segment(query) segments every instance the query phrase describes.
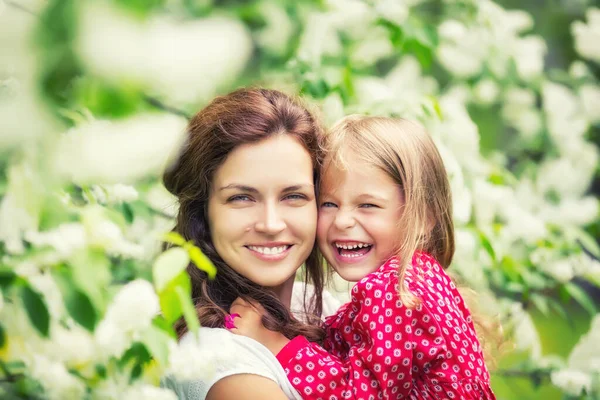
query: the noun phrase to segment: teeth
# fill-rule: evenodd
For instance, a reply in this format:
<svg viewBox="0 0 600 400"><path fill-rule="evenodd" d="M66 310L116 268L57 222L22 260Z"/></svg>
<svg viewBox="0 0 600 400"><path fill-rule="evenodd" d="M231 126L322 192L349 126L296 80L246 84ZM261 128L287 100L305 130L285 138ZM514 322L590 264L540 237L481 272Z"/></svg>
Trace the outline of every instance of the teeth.
<svg viewBox="0 0 600 400"><path fill-rule="evenodd" d="M343 244L335 243L335 245L337 248L348 249L354 249L366 247L370 246L370 244L363 243L349 244Z"/></svg>
<svg viewBox="0 0 600 400"><path fill-rule="evenodd" d="M285 246L273 247L249 246L247 247L250 249L259 253L267 255L274 255L279 254L285 251L288 247L288 246L283 245Z"/></svg>
<svg viewBox="0 0 600 400"><path fill-rule="evenodd" d="M359 257L362 255L354 254L343 254L342 257L349 258L354 258Z"/></svg>

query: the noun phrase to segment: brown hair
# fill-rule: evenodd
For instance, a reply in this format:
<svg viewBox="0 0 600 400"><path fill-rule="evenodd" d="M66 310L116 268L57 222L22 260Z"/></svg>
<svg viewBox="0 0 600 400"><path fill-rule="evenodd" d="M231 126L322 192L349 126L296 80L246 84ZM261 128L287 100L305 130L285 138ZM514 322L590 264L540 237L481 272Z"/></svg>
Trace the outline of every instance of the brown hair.
<svg viewBox="0 0 600 400"><path fill-rule="evenodd" d="M397 255L400 261L400 279L403 280L405 266L411 262L414 253L418 250L424 251L434 256L445 269L450 265L454 252L454 233L450 184L440 155L432 139L421 125L407 120L381 117L350 115L344 118L335 125L327 136L327 146L328 155L325 168L334 163L344 168L348 167L344 157L349 151L360 159L379 168L391 177L401 189L405 203L399 225L402 229L397 250ZM414 303L412 297L404 285L400 285L400 296L410 304Z"/></svg>
<svg viewBox="0 0 600 400"><path fill-rule="evenodd" d="M312 158L315 187L318 187L319 171L322 158L322 130L317 120L301 103L276 90L260 89L241 89L217 98L195 115L189 123L187 140L183 147L175 164L165 172L163 179L165 187L179 199L179 209L175 231L188 240L192 240L217 267L217 277L210 281L207 274L190 264L187 271L191 279L193 300L202 326L213 327L223 327L226 313L233 301L238 297L259 302L267 312L264 322L268 328L282 333L290 339L298 335L305 335L311 340L321 340L324 333L319 327L297 321L274 294L239 274L224 262L213 246L207 215L207 207L214 174L234 149L243 144L256 143L278 134L292 135L304 146ZM324 273L320 255L315 247L306 261L304 267L304 282L314 284L314 294L310 300L304 299L304 310L310 322L317 323L321 314ZM179 337L188 330L182 318L175 326Z"/></svg>

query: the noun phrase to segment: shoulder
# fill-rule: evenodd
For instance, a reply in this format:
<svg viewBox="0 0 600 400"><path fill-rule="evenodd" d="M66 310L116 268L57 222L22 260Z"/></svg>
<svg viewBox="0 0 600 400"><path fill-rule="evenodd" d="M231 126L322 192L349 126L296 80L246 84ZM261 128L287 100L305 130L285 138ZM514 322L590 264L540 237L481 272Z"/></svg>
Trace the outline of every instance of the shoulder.
<svg viewBox="0 0 600 400"><path fill-rule="evenodd" d="M433 299L437 302L440 296L447 297L453 300L456 295L456 286L444 269L434 257L426 253L419 252L413 257L412 264L405 274L405 284L411 292L421 300L429 299Z"/></svg>
<svg viewBox="0 0 600 400"><path fill-rule="evenodd" d="M211 368L191 368L183 362L179 369L182 370L181 376L169 377L168 385L177 392L188 394L184 397L197 400L205 399L212 387L220 381L231 376L248 374L274 382L281 390L289 392L291 387L282 368L268 349L252 339L234 334L224 329L218 328L200 328L198 336L189 333L183 336L178 346L187 356L193 359L201 359L203 364ZM245 381L252 378L244 378Z"/></svg>
<svg viewBox="0 0 600 400"><path fill-rule="evenodd" d="M352 290L352 296L353 300L357 299L361 299L368 295L369 297L380 298L384 297L386 293L392 293L396 294L399 292L398 267L398 263L396 259L392 258L384 263L379 269L365 277L355 284ZM389 294L386 299L391 301Z"/></svg>

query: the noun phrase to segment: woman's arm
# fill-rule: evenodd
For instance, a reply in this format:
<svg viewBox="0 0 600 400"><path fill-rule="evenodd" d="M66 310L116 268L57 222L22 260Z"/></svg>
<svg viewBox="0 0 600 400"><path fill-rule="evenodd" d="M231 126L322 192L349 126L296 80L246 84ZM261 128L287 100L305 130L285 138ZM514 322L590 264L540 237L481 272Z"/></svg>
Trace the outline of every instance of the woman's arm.
<svg viewBox="0 0 600 400"><path fill-rule="evenodd" d="M206 400L261 400L265 399L280 400L287 400L288 398L284 393L277 383L270 379L261 376L250 374L238 374L225 377L214 384L209 391Z"/></svg>

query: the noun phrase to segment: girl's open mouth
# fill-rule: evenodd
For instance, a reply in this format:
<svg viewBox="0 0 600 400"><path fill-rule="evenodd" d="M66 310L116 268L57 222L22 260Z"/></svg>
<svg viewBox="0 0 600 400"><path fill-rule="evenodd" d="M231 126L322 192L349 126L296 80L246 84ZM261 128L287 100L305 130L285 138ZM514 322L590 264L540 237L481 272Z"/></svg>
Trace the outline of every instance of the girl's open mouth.
<svg viewBox="0 0 600 400"><path fill-rule="evenodd" d="M349 259L358 258L363 256L370 252L373 246L372 244L361 242L334 242L334 246L339 256L344 259Z"/></svg>

